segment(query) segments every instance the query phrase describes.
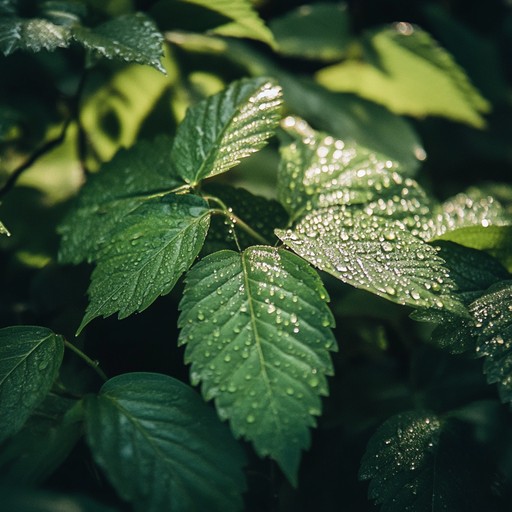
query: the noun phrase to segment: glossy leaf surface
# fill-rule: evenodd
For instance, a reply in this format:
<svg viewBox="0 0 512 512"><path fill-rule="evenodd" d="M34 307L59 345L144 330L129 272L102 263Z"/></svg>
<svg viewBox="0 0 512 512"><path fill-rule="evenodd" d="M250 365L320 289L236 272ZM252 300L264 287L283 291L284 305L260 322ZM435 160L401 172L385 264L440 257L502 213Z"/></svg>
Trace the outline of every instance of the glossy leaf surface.
<svg viewBox="0 0 512 512"><path fill-rule="evenodd" d="M159 512L165 510L191 510L236 511L242 508L241 494L245 488L243 473L244 455L225 425L221 424L215 414L191 388L177 380L161 374L141 373L128 373L109 380L102 388L99 395L89 399L86 404L87 420L87 440L96 461L103 469L120 496L131 503L136 511Z"/></svg>
<svg viewBox="0 0 512 512"><path fill-rule="evenodd" d="M110 234L110 240L102 249L98 257L97 265L91 276L91 284L88 291L90 302L79 331L93 319L99 316L105 317L117 312L120 319L124 318L135 312L140 312L149 306L159 296L169 293L182 273L188 270L201 249L205 239L209 224L209 210L205 201L197 196L171 194L147 202L121 220Z"/></svg>
<svg viewBox="0 0 512 512"><path fill-rule="evenodd" d="M63 356L64 348L62 338L46 328L31 326L16 326L0 329L0 441L5 439L19 430L35 408L44 398L50 390L57 376Z"/></svg>
<svg viewBox="0 0 512 512"><path fill-rule="evenodd" d="M315 425L314 415L320 415L320 395L328 394L326 376L333 372L328 351L337 348L331 332L333 320L326 303L326 293L316 273L302 260L286 251L256 245L239 254L231 251L221 251L206 257L188 273L179 322L181 328L180 343L186 344L185 360L192 364L191 377L194 384L201 383L205 399L214 399L219 416L229 419L233 432L252 441L259 455L269 455L277 461L290 481L296 483L301 450L310 446L308 427Z"/></svg>
<svg viewBox="0 0 512 512"><path fill-rule="evenodd" d="M178 128L172 149L172 162L178 173L185 181L195 185L205 178L225 172L265 145L277 126L280 118L281 88L274 83L263 78L241 80L233 83L225 90L205 100L189 109L185 118Z"/></svg>

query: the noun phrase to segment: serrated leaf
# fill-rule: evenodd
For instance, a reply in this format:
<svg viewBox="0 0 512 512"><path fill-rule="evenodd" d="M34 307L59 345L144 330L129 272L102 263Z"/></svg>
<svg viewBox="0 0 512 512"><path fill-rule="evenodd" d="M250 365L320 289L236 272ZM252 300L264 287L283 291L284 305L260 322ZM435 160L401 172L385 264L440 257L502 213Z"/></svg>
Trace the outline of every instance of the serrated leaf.
<svg viewBox="0 0 512 512"><path fill-rule="evenodd" d="M14 326L0 329L0 441L17 432L23 425L33 410L44 398L50 390L58 374L64 351L62 337L43 327L27 326Z"/></svg>
<svg viewBox="0 0 512 512"><path fill-rule="evenodd" d="M500 262L485 252L467 247L448 241L438 240L432 244L439 250L438 254L444 261L446 266L450 272L450 276L456 285L458 294L462 297L465 303L468 303L479 297L484 291L492 285L502 280L510 279L511 275L500 263Z"/></svg>
<svg viewBox="0 0 512 512"><path fill-rule="evenodd" d="M457 64L449 53L445 50L426 32L407 23L398 23L392 28L384 28L367 35L364 43L369 46L370 50L362 61L351 59L319 71L316 76L319 82L332 90L357 93L366 98L384 105L394 112L421 117L429 115L441 116L481 128L486 124L481 114L490 111L490 105L470 82L464 71Z"/></svg>
<svg viewBox="0 0 512 512"><path fill-rule="evenodd" d="M81 404L74 400L55 395L50 393L34 411L20 431L3 444L0 454L0 477L3 482L22 484L34 484L44 481L64 461L78 440L83 432L82 418L78 411Z"/></svg>
<svg viewBox="0 0 512 512"><path fill-rule="evenodd" d="M399 165L389 159L355 143L343 141L313 130L303 120L293 117L287 117L282 123L284 128L295 140L290 144L281 148L281 160L278 172L278 197L284 206L295 219L308 210L338 205L363 205L368 214L392 217L405 223L411 230L422 231L430 215L430 202L425 193L413 179L401 176L398 172Z"/></svg>
<svg viewBox="0 0 512 512"><path fill-rule="evenodd" d="M510 225L512 224L512 216L501 204L501 203L492 197L481 193L477 190L470 190L466 193L460 193L441 204L434 213L434 220L433 231L426 230L424 236L430 239L435 239L440 238L448 240L457 241L448 233L461 228L480 226L484 227Z"/></svg>
<svg viewBox="0 0 512 512"><path fill-rule="evenodd" d="M91 261L96 258L102 246L111 240L111 232L125 216L153 197L170 191L185 183L175 175L170 165L170 140L163 137L151 142L142 141L128 150L122 150L96 174L91 176L82 190L74 208L59 227L59 232L62 236L59 258L63 263L78 263L84 260Z"/></svg>
<svg viewBox="0 0 512 512"><path fill-rule="evenodd" d="M102 388L98 396L90 398L86 403L87 417L87 440L96 461L103 469L120 496L131 503L136 511L159 512L165 510L190 510L235 511L242 509L241 493L246 488L241 468L244 463L243 453L230 434L228 429L218 421L214 413L191 388L173 378L159 374L141 373L132 373L119 376L108 381Z"/></svg>
<svg viewBox="0 0 512 512"><path fill-rule="evenodd" d="M106 317L117 312L120 319L145 309L161 295L169 293L179 278L192 264L202 247L208 230L210 215L207 203L201 198L191 195L178 195L170 194L165 196L148 201L119 221L115 229L110 232L110 240L102 248L98 256L97 265L91 276L91 282L88 292L90 300L86 313L78 330L78 333L93 319L99 316Z"/></svg>
<svg viewBox="0 0 512 512"><path fill-rule="evenodd" d="M212 30L212 33L231 37L248 38L258 40L263 42L274 48L276 45L273 34L265 25L250 0L215 0L215 3L208 0L180 0L183 2L199 5L233 20L233 22L227 23Z"/></svg>
<svg viewBox="0 0 512 512"><path fill-rule="evenodd" d="M35 52L42 50L54 50L59 47L68 47L71 37L71 33L69 27L55 24L48 20L41 18L26 19L15 17L7 17L5 18L0 18L0 50L5 56L9 55L18 49Z"/></svg>
<svg viewBox="0 0 512 512"><path fill-rule="evenodd" d="M117 17L98 26L93 28L77 25L72 28L73 38L87 49L109 59L121 60L125 62L132 62L152 66L163 73L167 72L161 63L163 52L163 37L153 21L143 13L135 13Z"/></svg>
<svg viewBox="0 0 512 512"><path fill-rule="evenodd" d="M478 357L485 357L484 371L490 384L497 383L501 399L505 402L512 402L512 281L505 281L491 287L489 291L470 305L469 310L476 322L472 330L472 336L476 338L476 345L475 352Z"/></svg>
<svg viewBox="0 0 512 512"><path fill-rule="evenodd" d="M276 128L280 118L279 112L281 104L281 88L267 78L241 80L233 83L225 90L204 100L188 110L185 118L178 128L172 150L172 163L181 177L190 184L195 185L205 178L225 172L236 165L242 160L263 147Z"/></svg>
<svg viewBox="0 0 512 512"><path fill-rule="evenodd" d="M360 211L354 211L340 206L321 209L312 212L303 217L293 230L276 230L277 236L294 251L315 266L329 273L339 279L358 288L364 289L398 303L420 308L431 308L452 310L458 314L465 314L465 309L453 294L455 286L451 279L442 259L437 256L436 250L407 231L401 223L393 223L376 216L369 216Z"/></svg>
<svg viewBox="0 0 512 512"><path fill-rule="evenodd" d="M253 229L271 245L277 240L274 234L274 228L279 227L283 228L287 224L288 216L282 206L277 201L254 195L243 188L235 188L225 184L218 184L212 183L203 188L204 192L221 200L239 218ZM211 220L211 224L205 244L204 250L209 253L224 249L238 250L234 236L243 250L259 241L242 229L237 224L219 216L214 216Z"/></svg>
<svg viewBox="0 0 512 512"><path fill-rule="evenodd" d="M320 3L309 5L304 5L270 21L269 25L277 42L277 51L282 54L302 58L325 61L331 61L344 58L349 44L352 38L350 27L350 22L347 5L343 3L335 4Z"/></svg>
<svg viewBox="0 0 512 512"><path fill-rule="evenodd" d="M215 400L218 413L223 419L228 418L233 432L252 441L258 454L274 457L292 484L296 483L301 450L308 448L310 440L308 427L315 425L314 416L320 414L320 395L328 394L326 375L333 374L329 351L337 349L330 328L335 324L326 303L327 296L319 277L305 262L289 252L265 246L255 246L241 253L221 251L202 259L187 275L185 292L180 307L180 344L186 344L185 362L192 363L191 376L193 384L201 382L204 397Z"/></svg>
<svg viewBox="0 0 512 512"><path fill-rule="evenodd" d="M371 438L363 458L359 475L361 479L370 480L369 497L382 505L381 512L439 512L447 510L455 512L476 512L485 508L482 490L489 492L482 480L477 480L472 471L477 471L477 462L471 456L471 447L466 430L462 423L452 420L443 420L434 414L426 411L412 411L394 416L384 423Z"/></svg>

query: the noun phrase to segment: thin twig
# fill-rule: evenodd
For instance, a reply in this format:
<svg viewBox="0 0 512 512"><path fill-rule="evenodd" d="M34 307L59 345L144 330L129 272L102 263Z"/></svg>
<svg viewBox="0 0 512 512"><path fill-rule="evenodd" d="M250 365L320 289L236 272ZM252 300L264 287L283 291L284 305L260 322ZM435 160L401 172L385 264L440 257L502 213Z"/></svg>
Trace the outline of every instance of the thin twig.
<svg viewBox="0 0 512 512"><path fill-rule="evenodd" d="M66 340L64 340L65 347L69 348L72 351L82 359L99 375L102 380L106 382L108 379L107 375L103 371L99 366L98 362L93 360L90 358L73 344Z"/></svg>

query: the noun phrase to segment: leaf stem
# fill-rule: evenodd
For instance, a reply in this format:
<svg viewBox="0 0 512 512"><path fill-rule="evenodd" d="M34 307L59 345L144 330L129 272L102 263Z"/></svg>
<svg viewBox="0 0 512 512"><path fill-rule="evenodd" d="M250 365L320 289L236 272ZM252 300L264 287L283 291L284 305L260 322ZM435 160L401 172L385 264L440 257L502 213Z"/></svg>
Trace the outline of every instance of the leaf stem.
<svg viewBox="0 0 512 512"><path fill-rule="evenodd" d="M74 345L68 341L64 339L64 345L68 348L87 363L99 376L105 383L108 379L107 376L99 366L98 362L91 359L83 352Z"/></svg>
<svg viewBox="0 0 512 512"><path fill-rule="evenodd" d="M240 218L232 212L231 208L227 207L225 203L217 197L213 196L202 196L206 200L210 200L220 205L222 209L220 210L212 210L212 213L216 213L226 215L233 224L237 225L252 237L259 242L265 245L271 245L271 243L247 224Z"/></svg>

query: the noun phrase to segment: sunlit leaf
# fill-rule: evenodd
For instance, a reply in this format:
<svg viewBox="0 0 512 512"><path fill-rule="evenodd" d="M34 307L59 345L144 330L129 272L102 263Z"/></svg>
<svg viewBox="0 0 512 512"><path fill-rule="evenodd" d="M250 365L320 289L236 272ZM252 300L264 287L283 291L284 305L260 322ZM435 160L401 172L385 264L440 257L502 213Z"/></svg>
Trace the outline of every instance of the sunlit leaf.
<svg viewBox="0 0 512 512"><path fill-rule="evenodd" d="M482 115L490 110L490 105L470 82L463 70L457 64L451 55L434 41L428 33L405 22L399 22L392 28L381 29L367 35L365 43L370 47L362 60L350 59L317 72L317 78L320 83L333 90L347 92L353 92L384 105L394 112L422 117L430 115L442 116L480 128L486 125Z"/></svg>
<svg viewBox="0 0 512 512"><path fill-rule="evenodd" d="M269 25L277 42L278 52L283 54L300 58L315 59L326 61L332 61L345 57L348 45L351 41L350 21L348 13L347 5L342 3L338 4L319 3L310 5L304 5L278 18L271 19Z"/></svg>
<svg viewBox="0 0 512 512"><path fill-rule="evenodd" d="M73 38L86 48L106 58L149 65L165 73L165 69L160 62L163 55L163 37L153 21L143 13L135 13L117 17L94 28L90 28L79 25L73 27Z"/></svg>
<svg viewBox="0 0 512 512"><path fill-rule="evenodd" d="M35 408L44 398L50 390L58 374L64 351L62 337L55 334L47 328L30 326L16 326L0 329L0 442L19 430Z"/></svg>
<svg viewBox="0 0 512 512"><path fill-rule="evenodd" d="M370 480L369 497L382 505L381 512L401 512L410 510L416 512L439 512L446 510L457 512L475 511L485 509L483 494L485 490L490 496L490 490L485 488L485 480L475 478L478 460L471 457L471 439L467 434L467 429L461 422L442 419L434 414L426 411L412 411L394 416L384 423L371 438L361 464L360 479Z"/></svg>
<svg viewBox="0 0 512 512"><path fill-rule="evenodd" d="M327 394L326 375L333 373L328 351L337 348L332 333L333 319L326 305L326 293L317 275L305 262L289 252L265 246L247 248L242 254L222 250L203 259L187 275L184 296L180 306L180 343L187 345L185 356L186 362L192 363L191 376L193 384L201 383L205 399L214 399L219 416L229 419L233 433L251 440L260 456L269 455L276 460L290 481L296 483L301 451L310 445L309 428L315 424L314 416L320 414L320 395Z"/></svg>
<svg viewBox="0 0 512 512"><path fill-rule="evenodd" d="M232 37L248 38L261 41L275 48L275 42L273 34L265 25L250 0L216 0L213 2L209 0L180 0L180 1L201 6L225 16L233 21L220 26L212 30L212 32L221 35Z"/></svg>
<svg viewBox="0 0 512 512"><path fill-rule="evenodd" d="M422 231L425 223L430 215L430 202L425 193L413 179L401 176L398 172L400 168L398 164L386 157L357 144L336 139L331 136L312 130L303 120L293 117L286 117L282 124L287 133L293 137L295 141L281 148L281 160L278 172L278 196L281 202L295 219L308 210L338 205L362 205L369 215L390 216L405 223L411 230Z"/></svg>
<svg viewBox="0 0 512 512"><path fill-rule="evenodd" d="M218 419L215 414L190 387L168 376L148 373L128 373L109 380L102 388L98 396L90 397L86 403L87 419L87 438L95 460L102 468L121 497L130 502L136 511L157 512L168 510L204 510L224 512L242 510L241 492L246 488L241 468L244 463L243 453L230 434L229 430Z"/></svg>
<svg viewBox="0 0 512 512"><path fill-rule="evenodd" d="M172 163L181 177L193 185L205 178L223 173L238 164L240 160L257 151L267 143L267 139L272 136L280 118L279 112L281 103L281 88L273 82L263 78L241 80L233 83L225 90L208 98L197 105L189 109L185 118L178 128L172 150Z"/></svg>
<svg viewBox="0 0 512 512"><path fill-rule="evenodd" d="M435 249L413 235L400 223L392 223L392 214L388 221L377 216L370 216L360 211L355 211L339 206L313 211L302 218L294 228L286 231L276 230L278 237L298 254L315 266L331 274L344 282L369 291L395 302L421 308L447 309L464 315L464 307L453 294L454 286L442 259L438 257Z"/></svg>
<svg viewBox="0 0 512 512"><path fill-rule="evenodd" d="M0 235L3 235L10 236L10 233L1 221L0 222Z"/></svg>
<svg viewBox="0 0 512 512"><path fill-rule="evenodd" d="M126 215L140 206L153 197L160 195L184 184L171 167L170 160L170 139L163 137L151 142L141 142L127 150L122 150L96 174L90 177L87 183L82 189L74 207L59 227L62 237L59 258L64 263L78 263L84 260L91 261L96 258L101 247L111 240L111 232Z"/></svg>
<svg viewBox="0 0 512 512"><path fill-rule="evenodd" d="M78 330L78 333L93 319L99 316L106 317L117 312L120 319L145 309L155 301L158 296L168 294L179 278L192 264L202 247L208 230L210 213L206 201L196 196L171 194L148 201L124 217L109 234L109 239L99 252L96 267L92 274L88 293L90 301L86 313Z"/></svg>

